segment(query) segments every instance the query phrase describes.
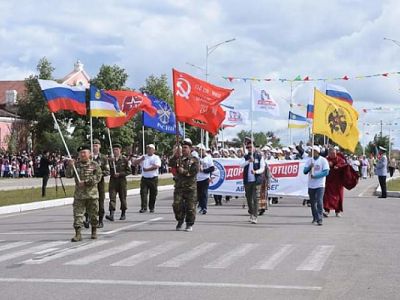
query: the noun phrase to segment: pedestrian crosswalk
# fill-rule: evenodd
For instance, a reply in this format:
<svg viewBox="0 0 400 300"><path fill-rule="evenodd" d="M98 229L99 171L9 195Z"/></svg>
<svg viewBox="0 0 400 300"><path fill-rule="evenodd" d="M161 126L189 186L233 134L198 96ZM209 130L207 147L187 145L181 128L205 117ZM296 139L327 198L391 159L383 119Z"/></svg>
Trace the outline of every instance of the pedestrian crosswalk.
<svg viewBox="0 0 400 300"><path fill-rule="evenodd" d="M246 243L202 242L194 243L187 241L163 241L135 240L126 242L107 240L86 241L75 244L65 241L0 241L0 266L13 264L24 265L42 265L50 263L73 267L102 264L112 267L119 267L132 268L144 263L151 268L180 268L188 266L205 270L220 269L228 270L237 266L255 271L269 271L283 269L291 269L298 272L313 271L317 272L323 270L326 266L335 249L334 245L285 244L279 245L274 245L263 243Z"/></svg>

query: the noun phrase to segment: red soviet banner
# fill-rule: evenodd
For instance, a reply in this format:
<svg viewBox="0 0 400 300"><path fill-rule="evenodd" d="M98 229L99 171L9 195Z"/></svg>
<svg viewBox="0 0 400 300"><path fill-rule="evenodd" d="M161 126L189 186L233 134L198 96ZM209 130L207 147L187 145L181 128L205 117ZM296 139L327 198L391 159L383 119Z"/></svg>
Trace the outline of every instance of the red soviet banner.
<svg viewBox="0 0 400 300"><path fill-rule="evenodd" d="M225 113L219 105L224 100L230 95L233 90L219 87L185 73L173 69L173 85L176 116L178 121L184 122L194 126L202 128L214 134L217 132L225 117Z"/></svg>

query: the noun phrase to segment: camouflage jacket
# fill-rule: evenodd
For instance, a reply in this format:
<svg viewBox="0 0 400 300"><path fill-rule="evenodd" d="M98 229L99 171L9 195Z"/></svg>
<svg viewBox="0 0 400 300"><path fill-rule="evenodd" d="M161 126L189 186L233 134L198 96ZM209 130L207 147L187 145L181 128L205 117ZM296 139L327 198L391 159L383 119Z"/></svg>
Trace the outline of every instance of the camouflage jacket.
<svg viewBox="0 0 400 300"><path fill-rule="evenodd" d="M195 157L191 155L187 157L182 156L178 157L174 156L170 158L169 162L169 166L177 169L177 173L175 177L175 188L185 188L196 189L197 183L196 177L199 170L199 160ZM181 174L178 170L180 167L183 168L183 172Z"/></svg>
<svg viewBox="0 0 400 300"><path fill-rule="evenodd" d="M128 159L126 157L120 156L120 158L114 162L114 161L110 160L110 168L111 178L115 178L112 176L115 174L114 171L114 164L115 162L115 168L117 173L119 173L119 177L117 178L124 178L130 174L131 174L131 168L130 168Z"/></svg>
<svg viewBox="0 0 400 300"><path fill-rule="evenodd" d="M81 181L85 183L84 187L79 187L77 178L75 176L73 167L69 165L67 166L65 174L67 178L75 177L75 181L76 183L74 197L76 199L97 199L99 196L97 187L97 183L101 180L102 176L102 172L100 166L95 162L91 160L84 162L78 160L75 164L78 173Z"/></svg>
<svg viewBox="0 0 400 300"><path fill-rule="evenodd" d="M99 153L97 157L98 158L94 158L93 156L93 161L97 162L100 166L102 171L102 176L105 177L110 175L110 166L108 160L108 158L104 155L100 153Z"/></svg>

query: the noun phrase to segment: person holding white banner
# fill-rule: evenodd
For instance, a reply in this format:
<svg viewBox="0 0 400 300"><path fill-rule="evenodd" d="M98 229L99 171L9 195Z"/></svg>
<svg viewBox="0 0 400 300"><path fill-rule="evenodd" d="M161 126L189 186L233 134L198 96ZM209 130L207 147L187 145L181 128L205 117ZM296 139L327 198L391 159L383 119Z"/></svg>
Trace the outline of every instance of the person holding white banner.
<svg viewBox="0 0 400 300"><path fill-rule="evenodd" d="M313 157L308 160L305 165L304 170L304 174L309 174L308 187L308 191L310 199L312 215L313 215L313 219L312 223L317 223L318 225L322 225L323 213L323 198L324 194L326 177L329 173L329 169L330 169L328 161L324 157L320 156L320 147L313 145Z"/></svg>
<svg viewBox="0 0 400 300"><path fill-rule="evenodd" d="M265 170L265 163L263 155L258 151L257 152L254 145L251 141L246 144L246 148L248 152L244 157L240 166L244 168L243 175L243 180L245 192L246 197L249 210L250 217L249 221L253 224L257 224L257 219L259 207L259 203L258 198L260 194L260 186L262 182L262 175Z"/></svg>

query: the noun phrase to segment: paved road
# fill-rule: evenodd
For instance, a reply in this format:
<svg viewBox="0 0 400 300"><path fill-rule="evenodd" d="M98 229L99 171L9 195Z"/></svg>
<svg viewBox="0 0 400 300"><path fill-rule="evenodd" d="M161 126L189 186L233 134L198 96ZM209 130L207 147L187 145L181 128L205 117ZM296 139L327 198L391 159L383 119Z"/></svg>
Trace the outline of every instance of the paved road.
<svg viewBox="0 0 400 300"><path fill-rule="evenodd" d="M42 186L42 178L15 178L17 179L9 178L5 179L0 177L0 191L19 189L29 189L33 187L36 188ZM64 185L74 185L74 180L71 178L62 178ZM54 187L56 184L55 178L50 178L48 182L48 187ZM139 180L141 177L141 175L130 175L127 180ZM162 178L172 178L172 173L166 173L168 174L163 174L158 177ZM61 186L60 178L56 185ZM105 178L106 182L109 182L109 176Z"/></svg>
<svg viewBox="0 0 400 300"><path fill-rule="evenodd" d="M193 232L176 232L171 206L171 192L161 192L155 214L139 214L139 200L137 196L128 200L130 208L127 221L108 222L97 241L90 241L88 230L82 243L74 244L68 242L72 234L71 207L62 207L13 215L0 216L0 279L1 299L232 299L398 299L398 286L400 282L400 268L399 253L400 229L398 222L400 203L398 199L380 199L370 196L377 179L362 181L357 189L346 194L345 212L342 218L330 217L324 220L324 227L312 226L309 208L301 206L301 199L283 199L254 225L247 223L246 210L241 208L242 200L235 200L221 207L210 206L209 214L198 216Z"/></svg>

